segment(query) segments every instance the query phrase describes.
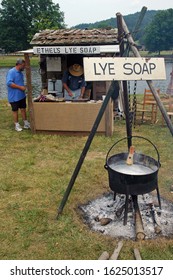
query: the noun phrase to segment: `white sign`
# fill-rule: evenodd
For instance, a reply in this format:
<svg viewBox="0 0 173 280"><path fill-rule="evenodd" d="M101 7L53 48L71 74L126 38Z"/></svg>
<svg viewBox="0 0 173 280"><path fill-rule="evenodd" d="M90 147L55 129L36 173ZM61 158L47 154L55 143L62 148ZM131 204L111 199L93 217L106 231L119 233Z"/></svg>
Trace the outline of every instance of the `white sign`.
<svg viewBox="0 0 173 280"><path fill-rule="evenodd" d="M52 54L56 55L61 54L83 54L88 55L104 53L115 53L119 52L119 45L99 45L97 46L46 46L34 47L33 49L33 53L36 54Z"/></svg>
<svg viewBox="0 0 173 280"><path fill-rule="evenodd" d="M136 58L108 57L104 57L100 58L94 57L85 57L84 60L84 73L86 81L100 81L123 80L157 80L166 79L165 64L163 58Z"/></svg>
<svg viewBox="0 0 173 280"><path fill-rule="evenodd" d="M40 47L35 47L33 48L34 54L96 54L100 53L100 47L98 46L61 46L42 46Z"/></svg>

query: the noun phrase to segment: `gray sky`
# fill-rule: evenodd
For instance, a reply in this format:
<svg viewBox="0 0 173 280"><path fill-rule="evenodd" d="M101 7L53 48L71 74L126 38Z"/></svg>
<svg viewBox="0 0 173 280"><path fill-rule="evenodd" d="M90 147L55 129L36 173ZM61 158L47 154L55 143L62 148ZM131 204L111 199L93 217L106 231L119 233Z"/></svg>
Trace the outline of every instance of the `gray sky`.
<svg viewBox="0 0 173 280"><path fill-rule="evenodd" d="M82 23L92 23L103 20L108 19L115 16L118 11L123 15L132 14L136 12L140 12L143 6L147 6L147 10L163 10L173 8L173 0L129 0L131 1L125 0L53 0L54 3L59 3L60 7L60 10L64 12L65 16L65 22L69 28L70 27Z"/></svg>

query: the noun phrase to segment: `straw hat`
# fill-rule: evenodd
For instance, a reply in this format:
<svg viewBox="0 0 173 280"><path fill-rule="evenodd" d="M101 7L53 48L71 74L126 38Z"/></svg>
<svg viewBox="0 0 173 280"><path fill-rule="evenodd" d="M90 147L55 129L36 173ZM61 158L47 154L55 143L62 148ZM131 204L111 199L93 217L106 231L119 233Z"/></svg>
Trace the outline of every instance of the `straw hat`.
<svg viewBox="0 0 173 280"><path fill-rule="evenodd" d="M84 73L83 68L81 65L78 64L74 64L70 66L69 69L70 74L74 76L80 76Z"/></svg>

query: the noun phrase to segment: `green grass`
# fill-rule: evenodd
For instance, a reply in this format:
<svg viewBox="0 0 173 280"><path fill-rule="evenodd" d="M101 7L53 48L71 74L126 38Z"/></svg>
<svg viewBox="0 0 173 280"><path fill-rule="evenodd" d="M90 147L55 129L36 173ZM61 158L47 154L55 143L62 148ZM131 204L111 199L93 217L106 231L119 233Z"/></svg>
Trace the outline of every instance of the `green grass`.
<svg viewBox="0 0 173 280"><path fill-rule="evenodd" d="M77 207L105 193L110 192L107 173L104 168L105 158L108 150L116 141L126 136L125 122L119 120L115 122L115 130L112 137L108 137L96 135L91 145L62 214L56 221L57 211L70 179L86 141L87 137L80 137L37 134L33 134L29 131L15 132L12 122L11 110L6 100L0 100L0 117L1 121L0 134L0 214L0 259L53 259L72 260L97 259L103 251L108 251L111 255L119 240L90 230L84 221ZM146 137L156 144L159 151L162 165L159 171L159 187L161 196L173 202L173 196L170 192L170 187L173 183L173 176L172 172L173 160L172 156L173 150L172 136L166 126L161 126L161 120L154 126L146 122L142 125L137 125L132 134ZM160 238L142 241L124 240L124 244L119 258L124 260L129 259L134 259L133 248L137 246L140 250L143 259L173 259L173 238ZM153 147L145 143L141 147L152 156L156 156Z"/></svg>
<svg viewBox="0 0 173 280"><path fill-rule="evenodd" d="M143 57L148 56L153 57L158 56L158 52L152 52L144 51L140 51L140 55ZM168 57L166 56L173 57L173 51L171 50L169 51L162 51L160 52L160 56L165 56Z"/></svg>
<svg viewBox="0 0 173 280"><path fill-rule="evenodd" d="M24 56L18 55L19 56L15 55L0 55L0 67L11 67L15 65L17 59L20 58L24 59ZM30 60L31 66L38 66L39 60L38 56L33 56L29 58L31 59Z"/></svg>

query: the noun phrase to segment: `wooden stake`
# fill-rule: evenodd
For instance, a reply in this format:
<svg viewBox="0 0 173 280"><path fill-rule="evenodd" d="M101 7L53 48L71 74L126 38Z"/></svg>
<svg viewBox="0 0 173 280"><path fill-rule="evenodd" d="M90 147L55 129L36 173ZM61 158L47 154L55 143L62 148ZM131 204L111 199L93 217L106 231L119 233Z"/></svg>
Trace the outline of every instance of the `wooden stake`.
<svg viewBox="0 0 173 280"><path fill-rule="evenodd" d="M137 260L142 260L139 250L136 248L134 248L134 253L136 261Z"/></svg>
<svg viewBox="0 0 173 280"><path fill-rule="evenodd" d="M110 260L117 260L120 252L123 246L123 242L121 240L120 242L119 240L118 245L115 249L113 253L110 258Z"/></svg>
<svg viewBox="0 0 173 280"><path fill-rule="evenodd" d="M109 253L106 251L104 251L100 256L98 259L99 260L108 260L109 258Z"/></svg>
<svg viewBox="0 0 173 280"><path fill-rule="evenodd" d="M135 226L136 236L136 240L144 240L146 235L145 234L144 230L141 216L137 200L137 196L135 195L132 196L133 202L135 213Z"/></svg>
<svg viewBox="0 0 173 280"><path fill-rule="evenodd" d="M25 63L26 67L25 66L26 72L26 78L27 86L28 100L28 104L29 114L30 120L31 130L34 134L35 130L35 125L34 112L32 98L32 92L31 75L31 71L29 55L30 54L26 53L24 55L25 59Z"/></svg>

